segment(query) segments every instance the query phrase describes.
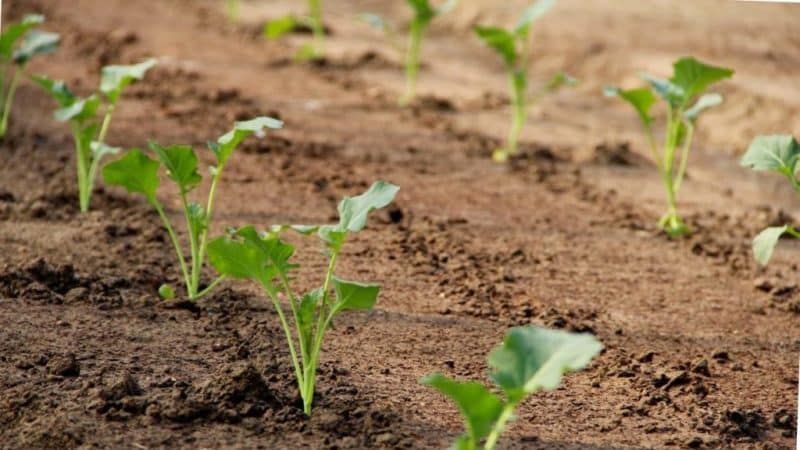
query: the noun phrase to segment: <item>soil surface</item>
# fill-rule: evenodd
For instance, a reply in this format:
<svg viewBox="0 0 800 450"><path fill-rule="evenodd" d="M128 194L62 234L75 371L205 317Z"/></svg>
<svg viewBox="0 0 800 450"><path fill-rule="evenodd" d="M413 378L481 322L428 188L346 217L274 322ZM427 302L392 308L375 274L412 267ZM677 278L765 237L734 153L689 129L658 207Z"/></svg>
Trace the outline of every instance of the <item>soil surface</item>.
<svg viewBox="0 0 800 450"><path fill-rule="evenodd" d="M493 165L488 156L506 133L508 101L500 62L471 35L473 24L509 24L525 2L473 0L433 24L425 44L419 101L405 110L395 105L403 84L400 60L379 34L355 19L363 11L379 12L402 26L409 19L405 1L341 0L324 2L329 38L326 60L296 64L292 54L309 36L299 33L276 43L260 38L262 21L300 8L298 0L244 1L241 22L232 26L225 17L223 0L6 0L4 21L35 11L47 15L47 29L63 34L60 51L31 64L30 72L63 79L81 95L96 87L100 66L159 56L161 65L124 94L109 134L112 146L143 147L148 139L201 146L228 130L234 120L269 114L286 121L285 129L247 142L229 163L220 192L214 233L228 226L329 222L341 196L357 194L379 177L402 186L396 202L347 245L339 274L384 285L376 311L343 315L325 343L314 416L304 419L277 317L263 295L248 283L228 282L198 305L161 301L155 291L162 282L180 279L173 254L155 213L141 199L98 185L90 214L78 214L72 140L68 128L52 119L53 101L28 82L20 86L9 133L0 150L0 448L410 448L445 448L463 427L453 406L417 381L435 370L464 379L486 380L486 355L510 326L529 323L594 333L607 348L585 371L567 376L564 387L526 400L501 443L507 449L727 448L794 448L800 342L799 243L782 242L769 269L755 266L748 242L763 226L791 221L799 206L783 179L738 168L737 159L755 134L800 132L800 6L714 1L677 2L670 0L595 2L564 0L534 29L535 83L562 69L583 81L534 105L519 157L506 166ZM604 84L636 85L640 70L667 76L672 60L688 54L738 70L733 79L718 86L728 101L703 117L680 204L695 235L670 241L654 225L664 207L663 193L632 110L600 93ZM303 241L299 259L312 275L300 283L311 288L325 269L316 245ZM175 192L166 187L159 194L173 217L180 217Z"/></svg>

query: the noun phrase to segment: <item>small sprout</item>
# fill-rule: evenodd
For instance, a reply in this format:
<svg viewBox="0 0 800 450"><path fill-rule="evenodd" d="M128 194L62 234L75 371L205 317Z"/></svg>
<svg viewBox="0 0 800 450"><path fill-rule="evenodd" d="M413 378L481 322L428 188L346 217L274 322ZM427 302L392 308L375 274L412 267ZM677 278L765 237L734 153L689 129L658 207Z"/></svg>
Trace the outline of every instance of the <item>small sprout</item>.
<svg viewBox="0 0 800 450"><path fill-rule="evenodd" d="M760 171L773 171L783 175L790 181L796 193L800 194L800 182L797 178L798 164L800 160L800 143L792 136L788 135L782 136L758 136L753 140L741 161L742 166L748 167ZM754 239L752 245L755 258L760 265L767 265L780 238L784 235L789 235L796 238L800 238L800 231L789 225L769 227L760 232Z"/></svg>
<svg viewBox="0 0 800 450"><path fill-rule="evenodd" d="M557 389L565 373L583 369L602 349L602 345L590 334L580 334L529 326L509 329L503 342L490 353L488 360L491 369L490 377L505 396L505 400L494 394L482 384L475 382L462 382L450 379L440 374L432 374L423 379L422 383L434 388L452 400L464 417L466 432L456 440L452 448L460 450L476 450L483 442L483 450L494 450L500 435L513 417L515 408L530 395L543 390L547 391Z"/></svg>
<svg viewBox="0 0 800 450"><path fill-rule="evenodd" d="M448 0L439 8L433 7L429 0L406 0L414 12L414 16L409 26L408 46L405 50L405 71L406 85L405 92L399 101L401 106L405 106L415 99L418 74L420 66L420 55L423 37L432 20L454 9L459 0ZM402 51L402 46L396 43L396 28L381 17L372 13L365 13L360 15L361 20L384 33L393 47Z"/></svg>
<svg viewBox="0 0 800 450"><path fill-rule="evenodd" d="M317 226L285 225L273 226L268 233L260 234L251 226L232 231L230 236L216 239L208 245L210 263L222 276L255 281L263 288L276 310L287 341L306 416L311 414L318 365L325 333L332 325L333 318L343 311L372 309L377 301L380 286L344 280L335 275L336 264L349 233L361 231L366 225L368 215L373 211L384 207L392 202L399 188L389 183L378 181L366 192L358 196L345 198L338 206L340 219L338 224ZM280 238L280 233L286 230L293 230L304 235L316 234L325 243L328 263L322 286L300 295L290 286L295 279L293 272L300 269L300 265L290 261L295 248ZM294 334L280 302L281 293L288 301L294 328Z"/></svg>
<svg viewBox="0 0 800 450"><path fill-rule="evenodd" d="M511 96L512 122L506 146L493 152L493 159L498 162L503 162L518 151L518 141L527 118L527 113L529 106L539 100L547 94L554 92L565 86L573 86L577 84L577 80L564 73L558 73L538 92L533 95L528 95L529 85L529 51L530 29L533 22L541 17L554 6L556 0L539 0L524 11L514 28L508 30L497 27L475 27L475 33L486 45L496 51L503 60L508 74Z"/></svg>
<svg viewBox="0 0 800 450"><path fill-rule="evenodd" d="M107 165L102 172L106 184L124 187L128 192L141 194L156 209L171 239L184 279L187 295L190 300L197 300L213 290L225 277L224 273L204 288L201 284L201 275L206 263L206 253L208 249L208 236L217 188L225 166L233 152L244 139L265 129L277 129L282 127L282 122L268 117L261 117L247 121L236 122L233 129L208 146L217 159L213 169L210 189L205 206L189 201L188 196L202 181L198 166L198 157L192 147L179 145L166 147L154 142L150 142L150 148L157 158L152 159L139 149L130 150L121 158ZM183 249L172 224L156 196L160 184L159 169L163 166L166 170L167 177L177 185L189 237L190 259L185 258ZM166 299L174 297L174 292L170 286L164 285L159 289L159 294Z"/></svg>
<svg viewBox="0 0 800 450"><path fill-rule="evenodd" d="M240 0L226 0L226 9L228 17L231 23L238 23L240 19Z"/></svg>
<svg viewBox="0 0 800 450"><path fill-rule="evenodd" d="M627 102L635 109L644 128L654 161L659 171L667 193L668 211L660 220L659 225L670 237L689 235L690 230L683 222L677 210L677 195L684 177L697 120L702 112L711 107L721 104L723 100L721 95L714 93L703 93L709 86L732 76L734 71L729 69L708 65L693 58L681 58L673 64L673 76L669 79L662 79L643 73L642 78L649 83L649 87L626 90L614 87L606 87L604 91L607 96L616 96ZM655 139L651 110L657 101L657 96L662 98L667 106L667 126L665 134L665 142L660 153ZM680 149L678 165L675 164Z"/></svg>
<svg viewBox="0 0 800 450"><path fill-rule="evenodd" d="M161 298L165 300L170 300L175 298L175 292L172 286L168 284L163 284L158 288L158 293Z"/></svg>
<svg viewBox="0 0 800 450"><path fill-rule="evenodd" d="M326 33L324 24L322 20L322 0L308 0L308 16L302 16L288 15L267 22L264 26L263 33L265 38L271 40L276 40L300 27L306 27L311 30L313 37L313 43L309 43L302 46L295 55L296 59L300 61L319 59L324 56L325 38Z"/></svg>
<svg viewBox="0 0 800 450"><path fill-rule="evenodd" d="M21 22L10 25L5 31L0 34L0 76L0 100L3 104L2 115L0 119L0 139L4 137L8 127L8 123L15 96L19 83L24 76L27 63L36 56L55 52L60 42L60 35L39 30L34 28L44 22L44 17L40 15L29 15L23 18ZM6 78L11 76L11 81L6 89ZM13 71L13 75L9 74Z"/></svg>
<svg viewBox="0 0 800 450"><path fill-rule="evenodd" d="M31 77L35 82L54 98L59 107L53 114L57 121L70 123L75 144L80 211L85 213L89 210L92 192L101 162L105 156L118 153L121 149L106 145L107 133L121 94L131 84L144 78L145 74L157 64L156 60L150 59L138 64L123 66L118 65L102 67L100 87L97 92L85 98L78 97L69 90L63 81L57 81L44 77ZM104 110L102 122L97 114L102 106Z"/></svg>

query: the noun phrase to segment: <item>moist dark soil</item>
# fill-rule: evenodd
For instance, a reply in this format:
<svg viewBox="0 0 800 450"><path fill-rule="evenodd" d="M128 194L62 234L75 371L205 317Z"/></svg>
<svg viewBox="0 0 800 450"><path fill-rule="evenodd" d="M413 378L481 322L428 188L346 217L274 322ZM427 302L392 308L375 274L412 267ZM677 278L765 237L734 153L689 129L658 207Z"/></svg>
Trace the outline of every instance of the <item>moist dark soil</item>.
<svg viewBox="0 0 800 450"><path fill-rule="evenodd" d="M20 86L9 132L0 148L0 448L133 448L446 448L463 427L456 409L418 381L435 370L463 379L486 380L486 354L512 325L533 324L595 334L606 349L585 371L569 375L562 388L526 400L500 444L509 449L729 448L786 449L795 447L798 354L800 350L800 245L782 241L770 268L759 268L752 260L749 241L762 227L796 221L799 205L781 179L740 169L735 162L754 134L800 131L799 7L710 0L693 2L691 15L672 2L562 0L536 31L535 83L562 69L584 81L534 106L520 153L504 166L490 162L491 151L505 138L508 102L500 62L471 37L474 23L509 23L525 2L472 1L433 25L425 44L419 99L407 109L395 105L403 86L401 60L376 33L353 18L371 10L402 24L409 20L404 2L326 1L326 23L332 34L324 61L297 63L292 56L309 34L296 32L283 41L264 42L258 29L265 19L296 10L301 2L243 0L242 23L229 24L221 0L13 0L5 2L4 22L34 11L47 15L46 28L64 36L59 52L31 63L30 72L66 80L79 95L92 91L102 65L159 57L160 65L125 93L110 130L110 145L144 148L148 140L203 146L230 128L233 121L266 114L286 121L285 129L246 142L230 162L221 185L214 234L230 226L334 221L338 199L361 192L378 178L402 186L394 205L376 214L368 228L350 241L341 261L341 274L384 286L375 311L344 314L325 342L313 417L305 418L277 316L257 287L230 280L201 302L159 300L157 289L163 283L181 284L177 264L159 218L144 201L98 183L89 214L78 213L72 140L68 128L52 119L53 101L28 82ZM663 209L663 194L632 111L601 96L603 84L635 84L638 71L667 74L670 61L687 53L738 69L735 78L719 87L728 100L702 122L680 203L693 236L668 240L654 224ZM304 288L314 287L326 268L316 245L299 240ZM174 190L165 184L159 195L173 218L181 217Z"/></svg>

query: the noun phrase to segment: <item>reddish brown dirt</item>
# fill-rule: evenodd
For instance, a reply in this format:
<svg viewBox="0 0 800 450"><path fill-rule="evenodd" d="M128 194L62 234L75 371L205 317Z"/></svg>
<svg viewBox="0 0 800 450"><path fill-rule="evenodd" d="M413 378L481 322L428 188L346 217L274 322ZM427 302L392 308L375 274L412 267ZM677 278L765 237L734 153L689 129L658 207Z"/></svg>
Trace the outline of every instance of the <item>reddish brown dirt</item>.
<svg viewBox="0 0 800 450"><path fill-rule="evenodd" d="M498 61L470 36L473 23L508 23L523 2L472 1L431 28L420 89L424 98L407 111L394 106L402 85L399 62L375 34L353 18L368 9L401 21L408 20L402 2L328 1L327 20L332 33L327 60L314 64L291 64L293 50L307 35L267 44L257 36L262 20L297 8L298 1L245 1L242 24L231 26L222 15L222 1L6 0L5 21L35 10L48 16L47 28L64 34L59 52L32 65L31 71L67 80L80 94L92 89L102 64L135 62L148 55L162 58L160 66L126 94L111 130L111 145L144 146L148 139L201 146L229 128L232 121L266 113L286 120L285 130L248 142L232 160L221 189L216 233L230 225L331 221L337 201L382 177L403 187L394 207L382 212L348 247L340 272L385 286L375 312L345 315L326 342L314 417L303 417L276 317L262 295L250 285L231 282L194 308L160 302L155 291L161 282L179 280L168 242L153 212L141 200L99 186L91 214L78 215L71 140L67 128L51 119L52 101L28 83L20 88L9 135L0 147L0 448L445 448L462 426L448 401L417 383L433 370L468 379L485 379L485 356L510 325L531 323L595 333L607 349L587 370L567 377L564 388L527 400L503 441L504 448L579 449L644 448L793 448L794 442L800 319L796 243L783 242L770 269L758 269L751 260L748 240L764 225L789 220L797 204L779 179L738 169L735 160L755 133L799 132L800 7L709 1L690 2L617 0L613 3L563 0L535 32L538 81L564 68L585 82L534 107L521 157L507 167L492 165L487 156L505 133L507 101ZM662 207L660 186L645 153L633 112L598 93L605 83L633 84L638 70L666 74L672 59L688 53L737 68L735 79L720 86L729 102L708 115L699 134L682 202L695 236L670 242L653 225ZM299 260L311 270L324 270L313 246L304 247ZM161 199L178 215L171 191L164 189Z"/></svg>

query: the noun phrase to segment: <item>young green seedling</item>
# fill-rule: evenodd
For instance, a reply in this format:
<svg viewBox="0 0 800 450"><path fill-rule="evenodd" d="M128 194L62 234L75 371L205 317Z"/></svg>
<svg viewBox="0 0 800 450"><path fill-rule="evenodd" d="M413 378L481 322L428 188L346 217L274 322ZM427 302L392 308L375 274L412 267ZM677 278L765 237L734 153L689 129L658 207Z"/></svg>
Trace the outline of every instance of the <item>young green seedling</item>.
<svg viewBox="0 0 800 450"><path fill-rule="evenodd" d="M458 450L477 450L481 444L484 450L493 450L500 436L513 416L515 408L530 395L540 391L557 389L565 373L583 369L602 350L602 346L591 334L579 334L530 326L509 329L503 342L490 353L488 360L491 369L490 377L505 395L505 399L494 394L481 383L456 381L439 374L430 375L422 380L423 383L436 389L454 402L464 417L466 432L457 439L452 448Z"/></svg>
<svg viewBox="0 0 800 450"><path fill-rule="evenodd" d="M315 387L316 374L324 336L336 315L345 310L367 310L374 307L380 290L378 285L348 281L335 276L335 268L343 246L349 234L364 229L369 213L390 204L399 188L391 184L379 180L364 194L352 198L346 197L338 206L340 219L338 224L317 226L276 226L264 234L259 234L252 225L232 232L230 236L216 239L209 244L208 252L210 262L219 273L232 278L253 280L261 286L271 301L277 313L286 338L306 416L311 414ZM301 267L290 260L295 248L280 239L280 232L289 228L306 235L316 233L325 245L328 264L321 287L312 290L299 296L291 286L293 279L292 273ZM291 327L279 299L282 294L288 301L293 323Z"/></svg>
<svg viewBox="0 0 800 450"><path fill-rule="evenodd" d="M773 171L784 175L790 182L795 191L800 195L800 182L797 177L798 168L800 159L800 143L791 135L776 135L774 136L758 136L753 140L741 161L741 165L760 171ZM785 225L777 227L769 227L760 232L754 239L752 245L755 258L761 265L767 265L773 253L779 239L784 235L789 235L796 238L800 238L800 231L789 225Z"/></svg>
<svg viewBox="0 0 800 450"><path fill-rule="evenodd" d="M297 60L303 60L318 59L324 57L325 39L325 28L322 18L322 0L308 0L308 16L302 16L289 15L266 22L263 32L265 38L272 40L277 39L301 26L307 27L311 30L313 37L313 42L306 44L300 48L296 55Z"/></svg>
<svg viewBox="0 0 800 450"><path fill-rule="evenodd" d="M641 75L649 83L650 87L627 90L611 87L605 88L605 95L610 96L618 96L634 107L644 127L653 158L666 189L668 205L668 212L660 219L659 226L670 236L680 236L689 234L690 230L683 222L677 210L677 196L684 177L697 120L701 113L709 108L720 104L724 100L720 94L704 92L708 86L732 76L734 71L729 69L708 65L693 58L681 58L673 64L673 76L669 79L661 79L648 74ZM653 118L650 112L657 99L652 90L665 101L667 106L667 120L664 143L660 154L656 141L653 128ZM680 150L678 165L674 164Z"/></svg>
<svg viewBox="0 0 800 450"><path fill-rule="evenodd" d="M198 157L192 147L179 145L164 147L155 142L150 142L150 148L157 157L152 159L139 149L134 149L118 160L107 165L103 171L104 181L110 185L121 186L129 192L142 194L155 209L163 222L173 244L185 283L187 295L190 300L197 300L214 289L225 277L224 273L207 285L201 285L201 274L205 265L208 246L208 234L211 227L213 208L218 185L227 162L240 143L249 136L267 129L277 129L282 127L282 122L268 117L261 117L247 121L236 122L233 129L214 142L209 142L208 146L216 158L216 165L209 168L211 183L205 206L189 201L188 194L198 186L203 179L198 170ZM190 259L185 258L183 249L172 224L156 196L156 192L160 184L159 170L162 165L166 168L168 177L177 185L189 237ZM174 297L174 289L165 283L159 290L159 294L166 299Z"/></svg>
<svg viewBox="0 0 800 450"><path fill-rule="evenodd" d="M555 91L564 86L571 86L577 84L577 80L563 73L558 73L538 92L533 95L529 95L529 68L530 64L529 53L530 30L533 23L553 7L555 0L539 0L525 10L515 26L509 30L497 27L475 27L475 31L479 38L489 47L495 50L502 58L507 69L511 96L511 108L512 116L511 125L507 142L504 148L496 149L493 153L493 159L498 162L503 162L517 152L519 138L527 118L527 112L530 105L545 95Z"/></svg>
<svg viewBox="0 0 800 450"><path fill-rule="evenodd" d="M240 0L226 0L226 8L229 20L233 23L238 23L240 16Z"/></svg>
<svg viewBox="0 0 800 450"><path fill-rule="evenodd" d="M450 11L458 4L458 0L448 0L439 8L433 7L429 0L406 0L414 14L409 26L408 46L405 50L405 72L406 84L405 91L399 102L401 106L408 105L416 96L417 79L420 66L420 56L424 34L433 19ZM401 47L395 44L395 27L376 14L368 13L360 15L362 20L385 33L395 49Z"/></svg>
<svg viewBox="0 0 800 450"><path fill-rule="evenodd" d="M60 41L60 36L55 33L45 32L33 28L44 22L44 17L40 15L28 15L23 18L21 22L13 24L0 34L0 101L3 105L2 114L0 121L0 138L4 137L7 131L9 118L18 85L24 75L27 63L36 56L50 53L56 50ZM10 82L6 86L6 81L10 75Z"/></svg>
<svg viewBox="0 0 800 450"><path fill-rule="evenodd" d="M99 91L85 98L79 97L72 93L63 81L57 81L44 77L32 77L32 79L48 92L56 101L60 107L53 113L56 120L70 124L75 144L80 211L85 213L89 210L91 197L100 163L105 156L118 153L120 149L106 145L107 133L119 100L125 88L136 81L143 79L148 70L157 64L156 60L150 59L138 64L125 66L115 65L102 68ZM102 107L103 117L101 122L98 114Z"/></svg>

